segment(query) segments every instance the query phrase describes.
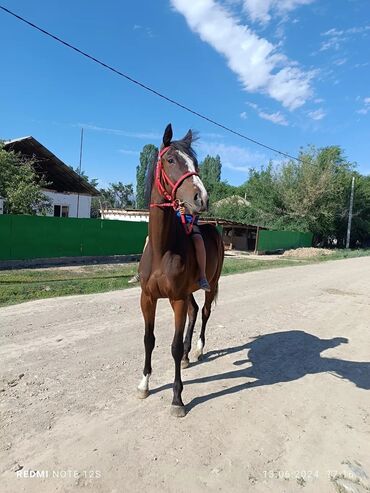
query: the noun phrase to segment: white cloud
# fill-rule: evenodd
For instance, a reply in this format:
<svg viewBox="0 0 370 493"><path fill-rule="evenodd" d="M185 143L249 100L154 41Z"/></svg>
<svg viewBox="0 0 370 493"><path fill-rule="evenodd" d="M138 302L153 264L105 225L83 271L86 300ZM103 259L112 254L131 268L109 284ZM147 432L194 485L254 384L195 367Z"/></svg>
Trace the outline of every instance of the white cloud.
<svg viewBox="0 0 370 493"><path fill-rule="evenodd" d="M238 77L245 91L264 93L281 103L286 108L293 110L303 105L311 96L311 80L314 72L305 72L298 68L296 63L289 61L285 55L277 52L277 47L253 32L248 26L244 25L227 10L214 0L171 0L172 6L184 16L190 28L199 35L201 39L211 45L215 50L226 58L228 66Z"/></svg>
<svg viewBox="0 0 370 493"><path fill-rule="evenodd" d="M257 104L248 102L247 105L249 106L256 111L259 117L263 119L267 120L279 125L288 126L289 124L285 116L279 111L278 111L274 113L269 113L262 110Z"/></svg>
<svg viewBox="0 0 370 493"><path fill-rule="evenodd" d="M370 29L370 25L361 26L350 28L344 30L340 30L336 28L333 28L321 34L321 36L328 38L320 44L320 51L325 51L330 49L339 50L342 44L350 39L354 35L362 34L366 36L366 35Z"/></svg>
<svg viewBox="0 0 370 493"><path fill-rule="evenodd" d="M139 139L158 140L163 137L159 134L148 132L149 133L134 132L118 129L102 127L90 124L83 123L79 123L77 126L84 129L115 135Z"/></svg>
<svg viewBox="0 0 370 493"><path fill-rule="evenodd" d="M348 59L346 58L342 58L340 59L335 59L333 63L338 66L340 66L346 63L347 63Z"/></svg>
<svg viewBox="0 0 370 493"><path fill-rule="evenodd" d="M152 38L155 37L151 28L147 27L137 24L136 23L133 27L133 30L140 30L146 33L148 37Z"/></svg>
<svg viewBox="0 0 370 493"><path fill-rule="evenodd" d="M245 111L240 113L240 117L243 119L247 119L247 114Z"/></svg>
<svg viewBox="0 0 370 493"><path fill-rule="evenodd" d="M230 169L247 173L249 172L250 168L259 166L267 162L267 158L264 154L257 152L251 152L248 148L234 145L228 145L217 142L217 143L209 141L198 141L196 145L199 154L205 156L208 154L214 156L218 154L221 159L222 165Z"/></svg>
<svg viewBox="0 0 370 493"><path fill-rule="evenodd" d="M364 107L359 110L357 110L357 113L365 115L370 112L370 97L366 97L363 99Z"/></svg>
<svg viewBox="0 0 370 493"><path fill-rule="evenodd" d="M252 21L257 21L263 23L268 23L271 19L271 12L275 12L278 14L283 15L290 11L291 11L300 6L310 4L315 0L243 0L244 8L249 15Z"/></svg>
<svg viewBox="0 0 370 493"><path fill-rule="evenodd" d="M285 117L285 116L280 113L279 111L274 113L267 113L262 111L258 113L260 117L264 119L272 122L279 125L288 126L288 122Z"/></svg>
<svg viewBox="0 0 370 493"><path fill-rule="evenodd" d="M119 149L119 151L118 152L122 154L129 155L133 155L137 156L141 153L138 151L131 150L125 149Z"/></svg>
<svg viewBox="0 0 370 493"><path fill-rule="evenodd" d="M326 112L322 109L321 108L316 110L315 110L308 113L308 114L313 120L317 120L317 121L322 119L326 116Z"/></svg>

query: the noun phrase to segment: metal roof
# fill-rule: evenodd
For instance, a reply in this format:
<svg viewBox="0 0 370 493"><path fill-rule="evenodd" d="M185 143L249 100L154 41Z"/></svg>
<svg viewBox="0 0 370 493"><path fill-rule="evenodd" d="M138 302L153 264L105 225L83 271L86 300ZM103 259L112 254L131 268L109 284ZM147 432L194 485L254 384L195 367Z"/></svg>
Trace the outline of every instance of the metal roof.
<svg viewBox="0 0 370 493"><path fill-rule="evenodd" d="M268 228L262 226L251 224L243 223L235 221L222 218L208 217L202 217L201 215L199 222L202 223L214 224L227 227L244 228L252 227L251 228L267 229Z"/></svg>
<svg viewBox="0 0 370 493"><path fill-rule="evenodd" d="M32 158L36 161L33 166L37 174L45 177L46 181L51 183L46 188L60 193L67 192L86 194L94 196L100 195L98 190L81 177L71 168L63 162L33 137L29 136L8 141L4 143L4 148L9 151L18 152L27 157Z"/></svg>
<svg viewBox="0 0 370 493"><path fill-rule="evenodd" d="M266 227L250 224L242 223L235 221L222 218L200 216L199 222L202 224L214 224L227 227L244 228L252 228L267 229ZM149 209L104 209L102 212L105 214L120 215L124 216L127 215L145 215L149 216Z"/></svg>

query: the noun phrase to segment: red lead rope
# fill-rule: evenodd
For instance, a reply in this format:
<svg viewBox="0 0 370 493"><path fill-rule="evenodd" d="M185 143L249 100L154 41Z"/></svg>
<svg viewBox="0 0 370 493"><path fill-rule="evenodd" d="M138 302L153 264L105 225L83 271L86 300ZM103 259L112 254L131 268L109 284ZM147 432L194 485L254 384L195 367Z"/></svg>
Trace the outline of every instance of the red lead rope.
<svg viewBox="0 0 370 493"><path fill-rule="evenodd" d="M161 195L167 202L161 204L151 203L149 207L172 207L175 211L179 211L180 201L176 197L177 190L183 182L186 179L191 176L200 176L195 172L188 172L183 175L174 183L173 183L164 170L162 163L162 156L169 150L170 146L164 148L159 152L155 175L155 182L157 189ZM186 223L185 215L181 213L181 221L187 235L190 235L192 231L195 218L193 215L191 224ZM166 190L164 184L169 184L172 190L170 195Z"/></svg>

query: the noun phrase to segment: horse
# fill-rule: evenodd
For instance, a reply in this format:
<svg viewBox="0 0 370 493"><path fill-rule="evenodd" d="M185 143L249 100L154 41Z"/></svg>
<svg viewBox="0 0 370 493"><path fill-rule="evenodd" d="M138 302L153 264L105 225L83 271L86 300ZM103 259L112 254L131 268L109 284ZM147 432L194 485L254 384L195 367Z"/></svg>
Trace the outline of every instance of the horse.
<svg viewBox="0 0 370 493"><path fill-rule="evenodd" d="M173 134L171 123L164 130L162 145L147 173L146 184L146 193L150 202L148 243L144 250L139 266L139 272L141 284L141 298L140 303L145 325L144 343L145 351L145 360L142 380L138 387L138 396L145 399L149 394L149 380L152 372L151 359L155 343L154 329L157 300L161 298L168 298L173 309L175 330L171 348L175 366L171 415L181 418L187 414L182 399L183 384L181 378L181 368L189 367L189 355L191 348L193 332L199 308L192 294L199 289L199 273L193 243L185 224L181 223L175 212L181 203L191 214L196 215L208 209L208 194L199 176L199 170L196 154L192 147L192 143L196 138L190 129L181 140L172 141ZM224 253L223 241L215 226L203 223L200 227L207 254L206 272L211 291L205 293L205 300L202 312L202 325L197 347L196 357L201 360L205 343L205 330L211 311L212 302L216 300L219 279L223 263ZM185 340L183 333L188 315L188 325Z"/></svg>

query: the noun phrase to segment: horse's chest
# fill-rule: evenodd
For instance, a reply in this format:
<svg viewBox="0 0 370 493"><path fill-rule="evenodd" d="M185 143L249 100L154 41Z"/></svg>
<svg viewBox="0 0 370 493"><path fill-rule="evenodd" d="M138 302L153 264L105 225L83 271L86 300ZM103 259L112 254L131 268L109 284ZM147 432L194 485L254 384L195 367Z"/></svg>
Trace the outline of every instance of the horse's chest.
<svg viewBox="0 0 370 493"><path fill-rule="evenodd" d="M146 284L146 289L154 297L159 297L176 299L184 297L188 292L189 286L192 282L191 270L186 268L186 266L179 255L166 254L158 265L154 266Z"/></svg>

